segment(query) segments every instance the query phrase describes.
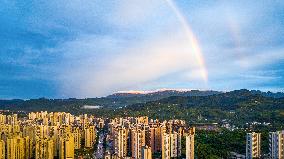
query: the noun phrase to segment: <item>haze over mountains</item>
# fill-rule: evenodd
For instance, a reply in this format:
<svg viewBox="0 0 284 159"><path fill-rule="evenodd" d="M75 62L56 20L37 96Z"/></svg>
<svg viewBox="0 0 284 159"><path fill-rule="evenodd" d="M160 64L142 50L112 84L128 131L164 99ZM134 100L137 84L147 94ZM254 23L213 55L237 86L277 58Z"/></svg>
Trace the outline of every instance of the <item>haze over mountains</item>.
<svg viewBox="0 0 284 159"><path fill-rule="evenodd" d="M85 113L94 115L98 117L109 117L134 116L147 116L153 119L167 120L176 118L185 120L189 123L221 123L224 121L228 122L232 125L240 127L245 127L256 123L269 124L272 129L283 129L284 117L284 93L279 93L252 91L244 89L227 92L209 91L190 90L192 91L182 91L170 90L154 92L144 94L134 93L117 93L106 97L98 98L74 99L76 98L62 99L50 99L42 98L38 99L22 100L17 99L11 100L0 100L0 110L10 113L12 112L23 113L24 117L30 111L36 112L41 111L56 112L60 111L69 112L73 114L83 114Z"/></svg>
<svg viewBox="0 0 284 159"><path fill-rule="evenodd" d="M166 90L148 91L127 91L115 93L106 97L111 98L115 98L134 97L149 97L154 96L163 98L171 96L205 96L217 94L226 93L221 91L207 90L202 90L204 91L199 90L195 90L177 89L168 89L170 90ZM265 92L258 90L252 90L242 89L238 91L248 91L253 94L259 94L263 96L268 97L279 98L284 97L284 93L282 92L277 92L275 93L270 91L266 92Z"/></svg>
<svg viewBox="0 0 284 159"><path fill-rule="evenodd" d="M219 94L223 92L208 90L204 91L196 90L178 90L172 89L174 90L166 90L148 91L127 91L123 92L115 93L111 95L107 96L107 98L126 98L131 97L142 98L146 98L159 99L168 97L173 96L206 96L210 95Z"/></svg>
<svg viewBox="0 0 284 159"><path fill-rule="evenodd" d="M245 89L239 90L223 93L225 92L216 91L208 90L210 91L191 90L187 91L173 90L165 90L147 93L143 93L123 92L113 94L105 97L97 98L92 98L78 99L74 98L64 99L48 99L44 98L25 100L18 99L6 100L0 100L0 110L12 110L33 111L48 110L46 111L62 110L66 109L72 111L72 112L77 109L81 109L84 105L93 106L102 106L105 108L119 108L127 106L132 106L130 105L141 103L141 104L149 102L164 99L162 100L172 99L178 97L186 97L197 96L201 99L206 99L207 96L218 95L223 96L221 95L235 96L235 94L244 95L244 94L253 96L254 95L258 95L262 97L282 98L284 97L284 93L279 92L277 93L268 92L264 92L253 90L251 91ZM224 99L219 102L228 102ZM215 97L220 97L218 96L212 96Z"/></svg>

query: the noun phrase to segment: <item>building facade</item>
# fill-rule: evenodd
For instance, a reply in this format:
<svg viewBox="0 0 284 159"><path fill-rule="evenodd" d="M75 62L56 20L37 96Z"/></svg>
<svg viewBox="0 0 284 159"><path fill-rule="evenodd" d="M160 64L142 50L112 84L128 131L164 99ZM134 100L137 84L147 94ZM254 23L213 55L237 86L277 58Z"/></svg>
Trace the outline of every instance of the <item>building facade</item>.
<svg viewBox="0 0 284 159"><path fill-rule="evenodd" d="M65 134L67 135L60 138L59 151L59 159L74 159L74 146L75 148L74 142L74 138L72 133L67 133L69 134Z"/></svg>
<svg viewBox="0 0 284 159"><path fill-rule="evenodd" d="M257 133L253 132L251 133L247 133L246 138L246 158L249 159L256 158L260 158L261 154L261 133Z"/></svg>
<svg viewBox="0 0 284 159"><path fill-rule="evenodd" d="M190 128L188 131L187 135L186 133L186 159L194 159L194 140L195 132L195 128Z"/></svg>
<svg viewBox="0 0 284 159"><path fill-rule="evenodd" d="M89 127L85 128L85 138L84 136L85 140L85 147L88 148L93 148L95 142L96 136L95 127L93 126L87 126Z"/></svg>
<svg viewBox="0 0 284 159"><path fill-rule="evenodd" d="M5 142L3 140L0 140L0 159L5 159L5 155L7 155L5 154ZM1 120L1 119L0 119ZM1 121L0 122L1 122Z"/></svg>
<svg viewBox="0 0 284 159"><path fill-rule="evenodd" d="M284 131L279 131L275 132L270 132L269 135L269 154L272 159L279 159L284 158Z"/></svg>
<svg viewBox="0 0 284 159"><path fill-rule="evenodd" d="M127 147L128 141L127 143L128 139L128 129L124 127L118 127L116 131L115 131L114 148L115 153L118 157L123 158L127 156Z"/></svg>
<svg viewBox="0 0 284 159"><path fill-rule="evenodd" d="M142 154L142 147L145 146L145 130L141 127L135 127L137 128L133 128L131 132L131 145L132 153L132 157L136 159L140 159Z"/></svg>
<svg viewBox="0 0 284 159"><path fill-rule="evenodd" d="M143 146L145 147L142 147L142 154L141 159L152 159L152 155L151 148L147 146Z"/></svg>

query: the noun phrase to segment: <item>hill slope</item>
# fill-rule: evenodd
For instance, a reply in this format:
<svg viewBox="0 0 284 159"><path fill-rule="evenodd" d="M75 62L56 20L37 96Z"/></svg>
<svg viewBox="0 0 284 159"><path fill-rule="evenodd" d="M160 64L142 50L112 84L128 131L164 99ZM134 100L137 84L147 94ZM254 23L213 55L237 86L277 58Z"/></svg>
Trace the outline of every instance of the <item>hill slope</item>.
<svg viewBox="0 0 284 159"><path fill-rule="evenodd" d="M284 98L275 98L263 96L263 94L247 90L238 90L224 93L209 92L210 95L204 95L209 93L207 92L198 91L194 92L184 92L182 93L173 91L161 92L149 94L116 94L111 96L100 98L76 99L43 99L45 98L28 100L0 100L0 109L4 110L21 111L40 111L44 110L51 111L61 111L70 112L74 114L90 113L99 116L105 117L128 116L133 116L146 115L152 118L167 119L177 118L185 120L190 123L200 123L205 122L210 123L215 122L220 123L224 121L228 121L231 124L242 127L248 123L258 122L263 123L269 123L274 127L283 127L284 123ZM103 108L97 109L82 109L83 105L100 106L104 106Z"/></svg>
<svg viewBox="0 0 284 159"><path fill-rule="evenodd" d="M174 96L155 101L144 103L146 104L138 104L127 106L126 108L120 109L115 111L115 115L127 116L132 116L147 115L154 118L165 119L169 119L176 118L183 119L191 123L202 122L206 122L210 123L214 122L221 123L225 120L234 125L241 127L245 126L248 123L258 122L263 124L266 123L270 123L272 127L283 127L284 123L284 98L277 98L265 97L259 94L254 94L253 92L246 90L239 90L235 91L219 94L208 96Z"/></svg>
<svg viewBox="0 0 284 159"><path fill-rule="evenodd" d="M26 100L15 99L11 100L0 100L0 109L5 110L12 110L35 111L44 110L53 111L70 111L79 109L83 106L86 105L101 106L109 108L117 108L138 103L145 103L151 101L160 100L160 99L172 96L203 96L215 94L219 94L221 92L213 91L197 91L199 90L185 91L168 90L164 91L161 91L144 94L120 93L113 94L106 97L98 98L94 98L78 99L74 98L64 99L47 99L45 98Z"/></svg>

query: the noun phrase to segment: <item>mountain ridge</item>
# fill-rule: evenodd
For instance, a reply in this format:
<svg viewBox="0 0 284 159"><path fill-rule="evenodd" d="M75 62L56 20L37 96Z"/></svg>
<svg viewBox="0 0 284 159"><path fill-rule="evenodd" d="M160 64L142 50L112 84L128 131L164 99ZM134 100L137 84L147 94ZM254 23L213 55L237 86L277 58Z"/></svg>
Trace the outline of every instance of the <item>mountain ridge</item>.
<svg viewBox="0 0 284 159"><path fill-rule="evenodd" d="M189 99L195 101L195 104L204 104L210 105L216 100L215 104L219 106L228 103L238 100L242 100L246 98L246 96L258 96L258 98L266 97L267 98L272 98L271 100L277 99L281 100L284 96L280 96L279 93L276 95L271 92L264 92L244 89L227 92L209 91L202 91L196 90L184 91L168 90L143 94L133 94L125 93L113 94L105 97L97 98L92 98L78 99L74 98L64 99L50 99L44 98L24 100L19 99L5 100L0 100L0 110L31 111L37 111L41 110L56 111L82 111L82 107L85 105L89 105L102 106L105 108L114 109L125 107L127 106L129 108L139 104L143 105L149 102L155 103L164 101L171 102L175 100L176 103L185 105L186 104L190 104ZM206 98L207 103L203 103ZM184 102L187 101L187 103Z"/></svg>

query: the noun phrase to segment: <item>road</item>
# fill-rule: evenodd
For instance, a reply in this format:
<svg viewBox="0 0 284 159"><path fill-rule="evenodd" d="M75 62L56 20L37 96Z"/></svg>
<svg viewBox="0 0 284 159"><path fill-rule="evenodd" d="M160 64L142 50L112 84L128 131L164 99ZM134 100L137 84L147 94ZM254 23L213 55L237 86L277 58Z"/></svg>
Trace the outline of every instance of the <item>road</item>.
<svg viewBox="0 0 284 159"><path fill-rule="evenodd" d="M104 150L103 146L104 138L105 137L104 133L100 133L99 135L99 139L97 147L97 151L96 152L95 151L93 155L95 159L103 159L104 157Z"/></svg>

